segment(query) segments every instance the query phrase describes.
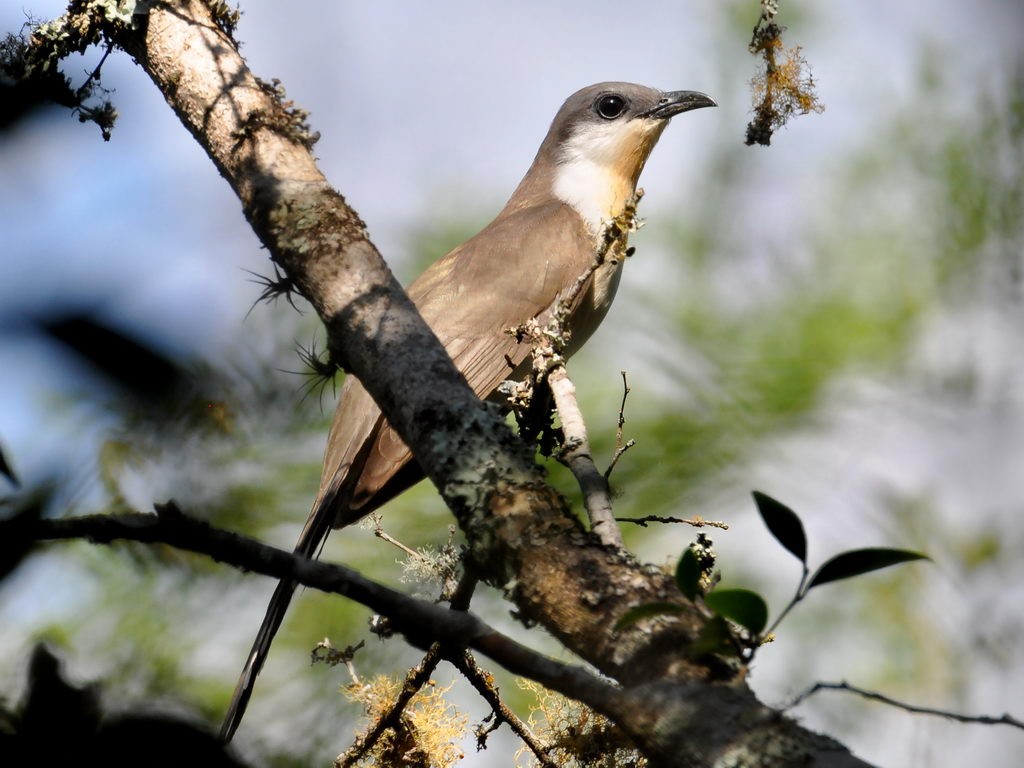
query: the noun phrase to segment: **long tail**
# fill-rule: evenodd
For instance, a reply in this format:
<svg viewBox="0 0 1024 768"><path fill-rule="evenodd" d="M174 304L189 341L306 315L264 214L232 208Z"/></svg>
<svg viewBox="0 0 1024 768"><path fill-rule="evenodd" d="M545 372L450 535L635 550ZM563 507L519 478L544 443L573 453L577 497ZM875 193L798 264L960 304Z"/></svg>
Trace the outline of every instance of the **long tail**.
<svg viewBox="0 0 1024 768"><path fill-rule="evenodd" d="M280 581L271 598L265 615L237 684L220 730L220 739L226 743L231 740L243 717L254 688L257 677L267 657L273 640L284 618L297 586L296 582L286 579ZM331 528L332 515L331 504L318 500L316 507L310 516L294 548L294 553L311 558L318 553Z"/></svg>
<svg viewBox="0 0 1024 768"><path fill-rule="evenodd" d="M321 480L321 487L305 526L294 548L294 553L310 558L316 557L332 527L342 527L358 520L422 477L422 470L409 460L408 449L400 462L396 462L370 499L364 500L354 510L351 497L358 487L368 459L377 442L377 437L385 422L374 402L354 377L348 377L343 387L329 437ZM253 691L256 679L267 657L273 640L282 623L297 586L293 580L282 580L274 592L238 682L221 728L220 736L225 743L231 740L242 719ZM394 484L389 482L397 474Z"/></svg>

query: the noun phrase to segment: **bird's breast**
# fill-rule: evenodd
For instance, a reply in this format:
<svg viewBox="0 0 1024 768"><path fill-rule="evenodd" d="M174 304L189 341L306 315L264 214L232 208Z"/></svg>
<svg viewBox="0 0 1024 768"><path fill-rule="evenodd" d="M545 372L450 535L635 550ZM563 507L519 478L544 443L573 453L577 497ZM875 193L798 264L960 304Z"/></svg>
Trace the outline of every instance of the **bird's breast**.
<svg viewBox="0 0 1024 768"><path fill-rule="evenodd" d="M597 268L594 275L592 295L593 311L600 314L602 320L610 307L618 288L622 270L623 263L621 259L609 260Z"/></svg>
<svg viewBox="0 0 1024 768"><path fill-rule="evenodd" d="M588 340L606 316L617 291L621 276L623 264L621 259L607 261L597 268L593 276L590 288L585 293L579 306L570 321L571 337L567 354L572 355Z"/></svg>

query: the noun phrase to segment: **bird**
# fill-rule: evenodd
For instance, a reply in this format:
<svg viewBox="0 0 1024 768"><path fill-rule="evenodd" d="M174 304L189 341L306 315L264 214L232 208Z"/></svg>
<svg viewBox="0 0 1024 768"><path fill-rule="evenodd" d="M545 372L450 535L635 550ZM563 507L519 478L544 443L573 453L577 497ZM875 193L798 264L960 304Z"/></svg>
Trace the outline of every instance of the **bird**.
<svg viewBox="0 0 1024 768"><path fill-rule="evenodd" d="M493 222L434 263L407 288L407 293L478 397L495 400L500 383L527 375L532 348L507 331L534 318L546 322L579 277L593 264L604 224L620 216L636 194L638 181L649 155L672 117L684 112L718 105L712 98L696 90L663 91L627 82L603 82L584 88L569 96L556 114L531 166ZM315 558L330 530L356 522L423 478L423 470L356 377L348 375L342 387L325 450L320 489L293 552ZM230 741L244 714L258 675L296 587L294 581L279 582L242 672L221 728L221 739ZM624 260L608 260L595 270L571 307L567 323L571 335L565 357L579 349L605 317L618 287Z"/></svg>

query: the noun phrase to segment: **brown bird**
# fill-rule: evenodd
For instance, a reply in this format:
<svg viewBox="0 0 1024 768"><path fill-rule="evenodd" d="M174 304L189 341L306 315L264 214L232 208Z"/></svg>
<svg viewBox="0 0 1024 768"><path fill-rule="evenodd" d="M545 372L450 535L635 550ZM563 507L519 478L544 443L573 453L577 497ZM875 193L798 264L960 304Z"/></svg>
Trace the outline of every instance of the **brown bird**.
<svg viewBox="0 0 1024 768"><path fill-rule="evenodd" d="M556 115L531 167L498 216L482 231L430 266L406 291L479 398L492 398L503 380L522 378L529 368L530 344L520 342L506 331L534 317L544 322L575 282L594 261L603 224L619 216L635 194L638 179L652 149L673 115L716 104L710 97L695 91L663 92L635 84L608 82L584 88L568 98ZM294 552L313 558L331 529L354 523L424 477L423 471L358 380L350 375L345 381L328 438L319 492ZM297 585L282 580L274 594L239 681L220 733L224 741L230 740L243 715L255 681ZM575 302L568 321L571 355L588 339L607 313L619 283L622 261L603 263Z"/></svg>

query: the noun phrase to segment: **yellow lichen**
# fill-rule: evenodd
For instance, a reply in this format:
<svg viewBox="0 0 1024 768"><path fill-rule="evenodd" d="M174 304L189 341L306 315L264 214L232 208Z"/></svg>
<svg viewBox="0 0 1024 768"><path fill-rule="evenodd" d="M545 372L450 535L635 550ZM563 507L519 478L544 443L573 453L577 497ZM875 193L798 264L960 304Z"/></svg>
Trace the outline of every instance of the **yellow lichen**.
<svg viewBox="0 0 1024 768"><path fill-rule="evenodd" d="M428 768L447 768L459 762L464 756L459 744L467 728L469 719L444 698L451 686L441 687L431 681L412 696L397 719L397 724L386 731L358 762L358 766L386 768L397 765ZM347 698L362 705L368 721L364 734L370 732L382 717L388 716L403 687L403 680L381 675L370 680L348 685L343 691Z"/></svg>
<svg viewBox="0 0 1024 768"><path fill-rule="evenodd" d="M648 763L632 743L612 721L582 704L551 691L532 681L519 678L516 685L534 695L536 703L531 706L527 724L539 742L546 745L545 758L562 768L644 768ZM523 746L515 755L517 768L533 768L541 764L527 747Z"/></svg>
<svg viewBox="0 0 1024 768"><path fill-rule="evenodd" d="M774 132L783 126L791 117L825 110L814 90L815 84L807 62L799 45L788 49L782 42L781 35L784 29L762 15L755 29L749 48L752 53L763 58L766 68L752 79L751 86L755 117L747 126L746 144L769 145Z"/></svg>

